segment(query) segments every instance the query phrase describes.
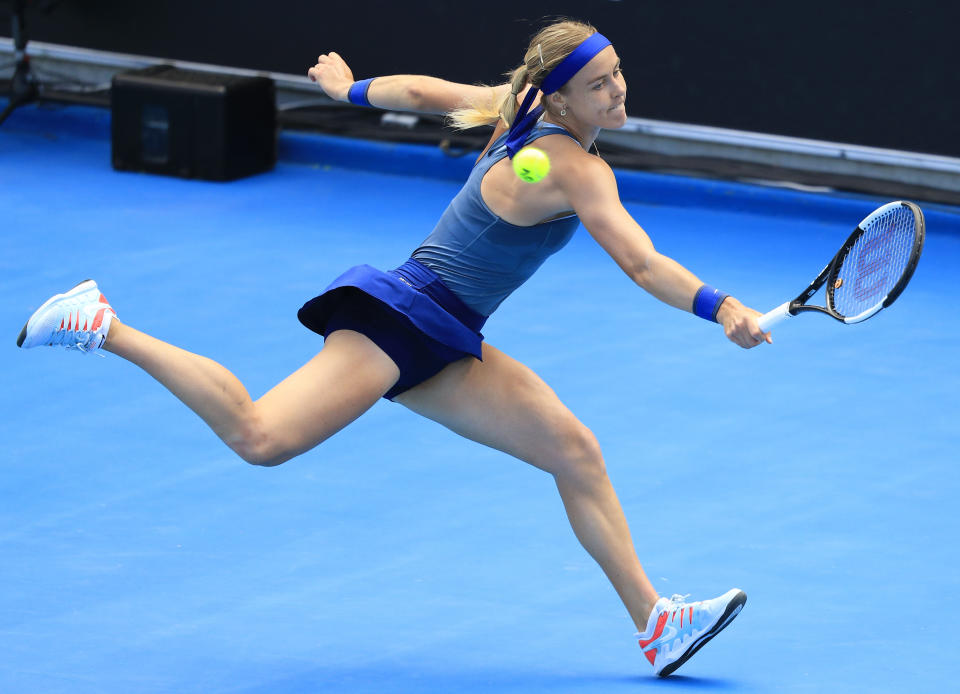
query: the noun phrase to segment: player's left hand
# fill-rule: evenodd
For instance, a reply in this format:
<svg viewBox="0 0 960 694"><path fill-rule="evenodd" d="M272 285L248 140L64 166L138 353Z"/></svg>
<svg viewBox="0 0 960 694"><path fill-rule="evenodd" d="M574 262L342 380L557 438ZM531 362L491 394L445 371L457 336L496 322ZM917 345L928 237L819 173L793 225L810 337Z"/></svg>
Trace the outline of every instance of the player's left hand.
<svg viewBox="0 0 960 694"><path fill-rule="evenodd" d="M722 324L727 338L736 344L744 348L749 349L764 343L772 344L771 333L760 330L757 320L762 314L745 306L733 297L729 295L723 302L718 312L717 317L718 322Z"/></svg>
<svg viewBox="0 0 960 694"><path fill-rule="evenodd" d="M318 56L316 65L308 70L308 77L313 81L319 84L326 94L337 101L348 102L348 92L354 80L351 70L344 60L336 52L332 52Z"/></svg>

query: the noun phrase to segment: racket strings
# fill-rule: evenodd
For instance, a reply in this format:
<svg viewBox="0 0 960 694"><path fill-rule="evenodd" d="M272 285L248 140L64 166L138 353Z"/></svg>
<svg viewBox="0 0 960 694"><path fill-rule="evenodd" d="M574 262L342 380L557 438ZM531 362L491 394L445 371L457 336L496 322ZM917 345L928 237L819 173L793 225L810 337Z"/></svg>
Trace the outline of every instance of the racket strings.
<svg viewBox="0 0 960 694"><path fill-rule="evenodd" d="M853 317L868 311L882 302L897 284L907 268L912 255L916 237L916 226L913 212L909 208L899 207L880 215L871 221L846 255L833 283L833 308L842 316Z"/></svg>

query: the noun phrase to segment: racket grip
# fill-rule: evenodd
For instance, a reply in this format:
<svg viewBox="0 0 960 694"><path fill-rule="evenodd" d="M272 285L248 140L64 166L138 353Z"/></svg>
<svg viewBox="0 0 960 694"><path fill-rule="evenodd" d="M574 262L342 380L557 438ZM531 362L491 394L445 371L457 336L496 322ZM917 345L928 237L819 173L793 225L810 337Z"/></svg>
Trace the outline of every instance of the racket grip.
<svg viewBox="0 0 960 694"><path fill-rule="evenodd" d="M788 318L793 317L789 310L791 302L787 302L764 314L758 318L758 325L763 332L768 332L772 326Z"/></svg>

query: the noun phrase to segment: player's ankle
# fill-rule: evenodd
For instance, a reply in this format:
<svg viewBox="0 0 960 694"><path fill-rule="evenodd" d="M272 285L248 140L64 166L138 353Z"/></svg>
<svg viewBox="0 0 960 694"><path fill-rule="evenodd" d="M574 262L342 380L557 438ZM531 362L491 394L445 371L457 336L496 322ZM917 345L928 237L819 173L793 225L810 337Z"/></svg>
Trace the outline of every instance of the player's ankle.
<svg viewBox="0 0 960 694"><path fill-rule="evenodd" d="M122 333L126 328L114 314L112 319L101 349L112 351L111 348L117 338L118 333Z"/></svg>
<svg viewBox="0 0 960 694"><path fill-rule="evenodd" d="M651 617L657 612L656 608L656 604L659 599L659 597L655 595L652 602L647 601L642 605L638 614L637 627L639 632L642 633L648 628Z"/></svg>

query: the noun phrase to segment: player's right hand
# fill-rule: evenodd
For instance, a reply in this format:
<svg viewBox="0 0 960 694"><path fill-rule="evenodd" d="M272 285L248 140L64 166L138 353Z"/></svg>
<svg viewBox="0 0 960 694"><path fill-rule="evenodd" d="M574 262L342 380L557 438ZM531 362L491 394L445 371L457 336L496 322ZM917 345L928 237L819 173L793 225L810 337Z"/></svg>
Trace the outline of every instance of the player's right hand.
<svg viewBox="0 0 960 694"><path fill-rule="evenodd" d="M734 343L744 348L749 349L764 343L772 344L772 338L769 332L765 333L760 329L757 320L762 314L755 310L745 306L733 297L727 297L723 302L717 315L717 320L723 325L726 336Z"/></svg>

